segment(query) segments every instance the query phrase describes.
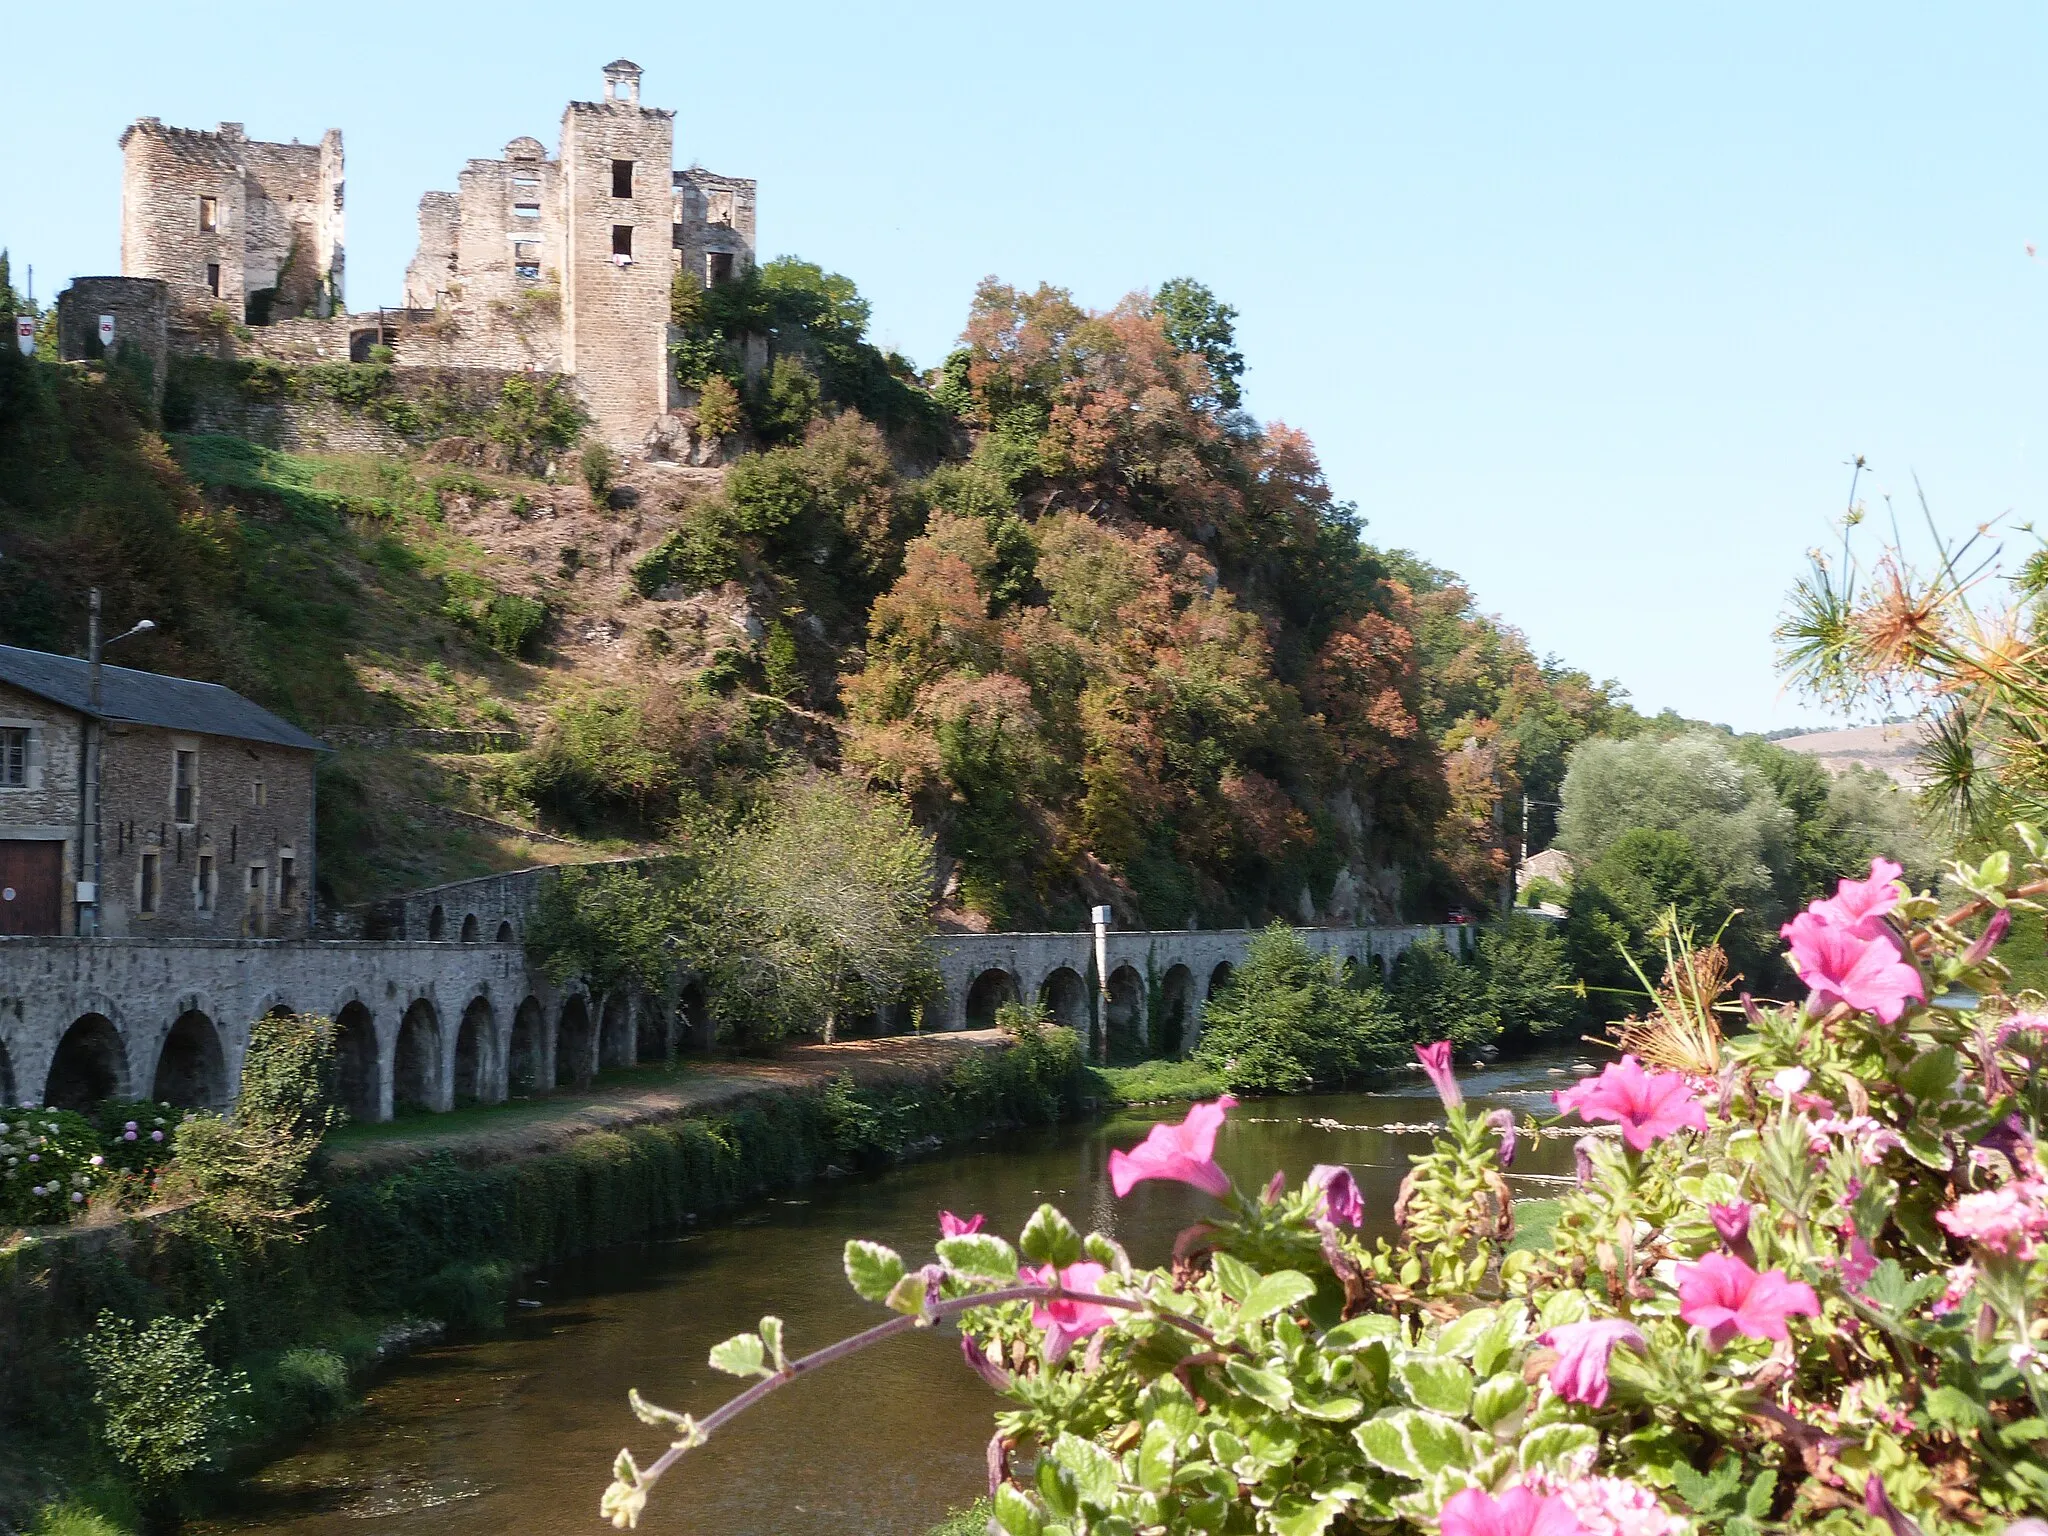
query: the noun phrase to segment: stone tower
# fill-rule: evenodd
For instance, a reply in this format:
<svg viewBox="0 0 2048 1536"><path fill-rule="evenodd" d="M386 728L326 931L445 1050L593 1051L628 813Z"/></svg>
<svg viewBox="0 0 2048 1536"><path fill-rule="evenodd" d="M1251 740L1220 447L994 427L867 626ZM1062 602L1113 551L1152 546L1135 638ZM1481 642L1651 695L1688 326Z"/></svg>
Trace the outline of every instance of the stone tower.
<svg viewBox="0 0 2048 1536"><path fill-rule="evenodd" d="M603 101L570 103L562 118L559 161L562 208L562 366L577 378L596 429L613 443L636 443L669 404L667 333L671 278L675 268L671 230L674 113L640 105L641 68L622 58L605 67Z"/></svg>
<svg viewBox="0 0 2048 1536"><path fill-rule="evenodd" d="M119 142L123 152L122 275L163 280L174 310L226 309L235 320L261 323L275 317L331 314L341 307L343 271L343 151L340 130L329 129L316 145L248 140L240 123L222 123L215 132L167 127L154 117L142 117L125 130Z"/></svg>

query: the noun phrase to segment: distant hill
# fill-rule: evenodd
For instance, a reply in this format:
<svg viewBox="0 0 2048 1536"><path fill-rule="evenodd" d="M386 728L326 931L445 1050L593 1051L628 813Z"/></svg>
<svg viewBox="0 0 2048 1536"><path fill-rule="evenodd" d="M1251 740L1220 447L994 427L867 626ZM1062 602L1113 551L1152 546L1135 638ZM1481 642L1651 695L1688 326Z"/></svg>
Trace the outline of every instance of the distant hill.
<svg viewBox="0 0 2048 1536"><path fill-rule="evenodd" d="M1843 773L1854 765L1882 772L1904 788L1918 789L1922 780L1916 759L1927 734L1923 723L1913 722L1804 733L1777 738L1777 746L1818 758L1831 773Z"/></svg>

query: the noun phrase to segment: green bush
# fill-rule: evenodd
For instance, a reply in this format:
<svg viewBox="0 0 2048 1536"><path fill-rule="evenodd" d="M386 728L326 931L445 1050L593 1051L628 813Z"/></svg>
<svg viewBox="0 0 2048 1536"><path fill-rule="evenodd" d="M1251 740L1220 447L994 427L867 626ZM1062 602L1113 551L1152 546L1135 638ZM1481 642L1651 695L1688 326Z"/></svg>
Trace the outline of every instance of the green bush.
<svg viewBox="0 0 2048 1536"><path fill-rule="evenodd" d="M1328 958L1314 953L1296 931L1277 921L1253 939L1228 986L1206 1004L1196 1060L1221 1076L1233 1090L1261 1092L1292 1092L1341 1084L1396 1063L1407 1035L1400 1019L1380 989L1348 987Z"/></svg>
<svg viewBox="0 0 2048 1536"><path fill-rule="evenodd" d="M113 1457L146 1488L163 1489L209 1462L231 1427L234 1401L247 1386L241 1377L216 1368L200 1343L200 1335L220 1308L216 1307L194 1318L161 1317L143 1325L104 1310L77 1349L92 1376L92 1400L100 1412L102 1440Z"/></svg>
<svg viewBox="0 0 2048 1536"><path fill-rule="evenodd" d="M451 570L440 578L444 592L442 613L482 639L495 650L507 656L527 656L547 624L548 610L544 603L526 596L503 592L475 572Z"/></svg>
<svg viewBox="0 0 2048 1536"><path fill-rule="evenodd" d="M1386 990L1389 1002L1405 1025L1405 1038L1416 1043L1448 1039L1461 1051L1493 1044L1500 1032L1500 1022L1483 969L1452 954L1439 937L1432 935L1409 948L1398 960Z"/></svg>
<svg viewBox="0 0 2048 1536"><path fill-rule="evenodd" d="M267 1384L308 1420L316 1422L340 1416L350 1405L350 1371L347 1361L332 1349L300 1347L287 1350L269 1367Z"/></svg>
<svg viewBox="0 0 2048 1536"><path fill-rule="evenodd" d="M419 1285L412 1300L415 1309L461 1332L490 1332L502 1327L515 1276L512 1266L498 1260L456 1262L443 1266Z"/></svg>
<svg viewBox="0 0 2048 1536"><path fill-rule="evenodd" d="M131 1536L128 1531L99 1511L81 1502L68 1500L43 1507L28 1531L28 1536Z"/></svg>
<svg viewBox="0 0 2048 1536"><path fill-rule="evenodd" d="M983 1498L964 1508L951 1511L945 1518L928 1532L926 1536L986 1536L994 1513L994 1506L991 1500Z"/></svg>
<svg viewBox="0 0 2048 1536"><path fill-rule="evenodd" d="M615 480L617 465L615 457L606 443L597 438L585 443L580 456L580 472L594 504L600 506L605 503Z"/></svg>
<svg viewBox="0 0 2048 1536"><path fill-rule="evenodd" d="M634 565L632 574L636 590L650 598L672 584L692 590L709 589L733 578L740 570L740 548L729 505L721 498L714 498L689 509L679 523L649 554Z"/></svg>
<svg viewBox="0 0 2048 1536"><path fill-rule="evenodd" d="M1496 1017L1503 1038L1513 1046L1546 1038L1566 1028L1577 1015L1578 1006L1561 926L1528 917L1512 917L1482 928L1478 942L1477 969L1486 989L1488 1010Z"/></svg>

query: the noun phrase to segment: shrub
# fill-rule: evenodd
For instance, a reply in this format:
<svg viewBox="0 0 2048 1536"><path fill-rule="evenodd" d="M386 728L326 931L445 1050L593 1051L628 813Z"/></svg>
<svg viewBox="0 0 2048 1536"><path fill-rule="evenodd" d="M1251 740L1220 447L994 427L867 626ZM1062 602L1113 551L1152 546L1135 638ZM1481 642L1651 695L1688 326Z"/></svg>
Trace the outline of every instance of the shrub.
<svg viewBox="0 0 2048 1536"><path fill-rule="evenodd" d="M591 439L584 444L580 457L580 472L594 505L603 506L615 481L617 466L614 455L606 443L598 439Z"/></svg>
<svg viewBox="0 0 2048 1536"><path fill-rule="evenodd" d="M100 1412L102 1437L111 1455L146 1488L162 1490L208 1462L231 1426L233 1402L247 1386L242 1377L216 1368L200 1343L200 1335L219 1310L219 1306L190 1320L163 1316L143 1325L104 1310L77 1348L93 1380L92 1400Z"/></svg>
<svg viewBox="0 0 2048 1536"><path fill-rule="evenodd" d="M0 1225L17 1226L60 1223L70 1220L106 1180L104 1134L87 1117L72 1111L42 1110L25 1107L17 1111L0 1108Z"/></svg>
<svg viewBox="0 0 2048 1536"><path fill-rule="evenodd" d="M1403 1034L1400 1020L1377 988L1359 990L1346 986L1328 958L1314 953L1296 931L1277 921L1253 939L1226 989L1207 1003L1196 1061L1218 1073L1235 1091L1290 1092L1345 1083L1398 1060Z"/></svg>
<svg viewBox="0 0 2048 1536"><path fill-rule="evenodd" d="M1491 1045L1500 1033L1500 1022L1482 968L1453 955L1439 937L1432 934L1403 953L1395 965L1387 990L1389 1003L1406 1026L1403 1038L1409 1041L1449 1039L1461 1052Z"/></svg>
<svg viewBox="0 0 2048 1536"><path fill-rule="evenodd" d="M414 1303L418 1310L460 1331L489 1332L502 1327L515 1276L511 1267L501 1261L455 1262L438 1270L418 1286Z"/></svg>
<svg viewBox="0 0 2048 1536"><path fill-rule="evenodd" d="M1486 990L1487 1005L1505 1038L1517 1044L1545 1038L1568 1026L1577 1014L1577 1003L1563 935L1557 925L1530 918L1513 917L1483 927L1478 940L1477 969Z"/></svg>
<svg viewBox="0 0 2048 1536"><path fill-rule="evenodd" d="M330 1349L300 1347L284 1351L273 1364L269 1372L270 1384L308 1419L318 1421L336 1417L350 1405L350 1372L347 1361Z"/></svg>
<svg viewBox="0 0 2048 1536"><path fill-rule="evenodd" d="M742 402L738 391L729 379L718 373L704 378L701 385L697 413L700 434L707 439L716 440L726 437L737 431L742 423Z"/></svg>

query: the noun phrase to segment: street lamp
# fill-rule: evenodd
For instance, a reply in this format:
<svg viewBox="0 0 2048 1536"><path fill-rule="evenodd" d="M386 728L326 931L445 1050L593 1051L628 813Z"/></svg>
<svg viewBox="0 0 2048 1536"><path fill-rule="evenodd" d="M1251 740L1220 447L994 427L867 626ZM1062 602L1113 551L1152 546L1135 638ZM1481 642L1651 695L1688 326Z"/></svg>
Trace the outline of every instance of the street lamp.
<svg viewBox="0 0 2048 1536"><path fill-rule="evenodd" d="M155 621L144 618L119 635L103 641L101 631L102 596L99 587L89 591L88 658L88 706L85 721L87 767L84 798L81 808L81 845L90 844L91 880L76 883L75 900L78 908L76 930L80 937L98 936L98 890L102 874L101 817L101 766L104 731L98 716L101 702L102 654L105 647L156 629Z"/></svg>

